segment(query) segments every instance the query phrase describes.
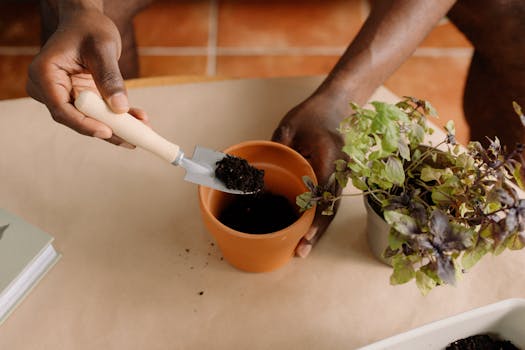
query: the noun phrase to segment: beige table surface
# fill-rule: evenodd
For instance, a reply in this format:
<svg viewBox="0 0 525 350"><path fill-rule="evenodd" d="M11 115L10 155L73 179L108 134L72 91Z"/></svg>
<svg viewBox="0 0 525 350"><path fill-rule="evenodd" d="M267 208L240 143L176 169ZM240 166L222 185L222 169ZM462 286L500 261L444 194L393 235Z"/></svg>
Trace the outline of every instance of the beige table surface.
<svg viewBox="0 0 525 350"><path fill-rule="evenodd" d="M51 121L45 107L28 98L0 102L0 207L15 213L54 235L56 247L64 256L0 328L0 349L352 349L438 319L511 297L525 297L524 252L506 253L497 258L488 257L468 273L457 287L442 287L423 298L413 283L395 287L389 285L390 270L371 256L365 240L365 213L360 197L345 198L332 226L307 259L293 259L288 265L272 273L256 274L240 272L229 266L204 228L198 213L196 187L182 180L184 172L140 150L132 151L79 135ZM131 103L148 111L154 128L168 139L178 142L188 154L196 144L220 149L231 144L250 139L267 139L284 113L311 93L320 80L313 78L226 81L130 89ZM394 96L381 89L374 98L390 100Z"/></svg>

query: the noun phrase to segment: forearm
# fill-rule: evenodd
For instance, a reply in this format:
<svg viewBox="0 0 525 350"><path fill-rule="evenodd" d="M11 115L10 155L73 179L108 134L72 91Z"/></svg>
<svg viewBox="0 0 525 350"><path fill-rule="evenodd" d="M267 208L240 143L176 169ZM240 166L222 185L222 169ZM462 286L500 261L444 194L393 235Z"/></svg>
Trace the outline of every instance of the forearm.
<svg viewBox="0 0 525 350"><path fill-rule="evenodd" d="M59 19L65 15L71 12L76 11L87 10L91 9L96 10L103 12L104 8L104 0L41 0L40 2L42 8L47 9L47 13L44 13L44 15L53 15Z"/></svg>
<svg viewBox="0 0 525 350"><path fill-rule="evenodd" d="M104 0L51 0L57 2L57 8L59 17L63 14L73 11L82 10L92 9L96 10L103 11L104 7Z"/></svg>
<svg viewBox="0 0 525 350"><path fill-rule="evenodd" d="M432 0L428 1L414 0L378 0L374 5L368 18L357 36L347 49L327 78L319 88L317 92L340 95L360 104L364 104L375 90L411 55L440 19L444 17L455 1L451 0Z"/></svg>

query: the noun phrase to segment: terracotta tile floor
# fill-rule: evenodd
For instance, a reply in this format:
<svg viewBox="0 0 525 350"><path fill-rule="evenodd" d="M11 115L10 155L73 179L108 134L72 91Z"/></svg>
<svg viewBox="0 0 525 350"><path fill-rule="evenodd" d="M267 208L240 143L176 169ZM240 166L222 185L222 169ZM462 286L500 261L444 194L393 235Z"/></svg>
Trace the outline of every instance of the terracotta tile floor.
<svg viewBox="0 0 525 350"><path fill-rule="evenodd" d="M145 77L171 75L201 75L231 77L259 77L296 76L326 74L332 67L365 20L369 8L366 0L304 0L300 2L295 0L157 0L134 19L140 58L140 76ZM434 104L441 116L440 125L450 118L456 120L457 128L461 132L459 139L465 143L468 133L462 117L461 103L462 89L472 49L469 43L448 21L444 20L424 41L415 54L384 84L398 95L411 95L427 99ZM12 1L0 2L0 99L14 98L26 96L25 85L27 66L38 51L40 28L40 22L37 1Z"/></svg>

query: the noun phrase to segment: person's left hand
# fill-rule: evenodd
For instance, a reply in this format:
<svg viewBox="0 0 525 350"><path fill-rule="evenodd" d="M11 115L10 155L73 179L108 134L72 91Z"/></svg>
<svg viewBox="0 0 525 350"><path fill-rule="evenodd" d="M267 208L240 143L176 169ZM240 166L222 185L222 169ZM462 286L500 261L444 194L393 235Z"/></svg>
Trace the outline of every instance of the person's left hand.
<svg viewBox="0 0 525 350"><path fill-rule="evenodd" d="M349 103L342 100L340 96L330 96L315 94L289 111L280 122L272 137L273 141L282 143L296 150L306 158L314 169L319 185L326 185L330 176L335 170L334 162L338 159L346 159L342 150L343 140L336 128L349 109ZM296 249L296 255L303 257L307 256L315 243L326 230L335 215L321 215L322 209L318 207L312 226L299 243ZM334 213L338 206L336 202ZM342 189L338 189L338 195Z"/></svg>

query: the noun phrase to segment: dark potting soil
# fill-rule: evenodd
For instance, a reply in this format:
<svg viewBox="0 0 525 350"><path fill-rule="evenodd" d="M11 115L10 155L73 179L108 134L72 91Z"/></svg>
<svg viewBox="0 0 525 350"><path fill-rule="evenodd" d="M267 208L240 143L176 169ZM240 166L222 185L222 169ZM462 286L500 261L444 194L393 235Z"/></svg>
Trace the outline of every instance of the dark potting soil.
<svg viewBox="0 0 525 350"><path fill-rule="evenodd" d="M249 193L253 192L257 192L263 189L264 185L264 170L258 169L252 166L244 159L230 155L226 155L224 158L216 162L215 176L224 183L227 188Z"/></svg>
<svg viewBox="0 0 525 350"><path fill-rule="evenodd" d="M484 334L479 334L455 341L448 346L445 350L520 350L509 341L496 339L488 335Z"/></svg>
<svg viewBox="0 0 525 350"><path fill-rule="evenodd" d="M235 230L246 233L255 234L262 234L274 232L282 229L292 224L298 219L299 215L294 206L288 199L282 196L263 191L252 195L234 195L231 203L223 209L218 218L221 223Z"/></svg>

